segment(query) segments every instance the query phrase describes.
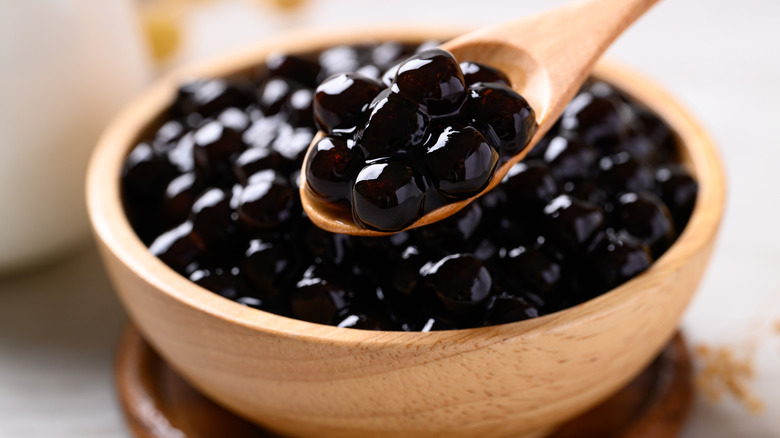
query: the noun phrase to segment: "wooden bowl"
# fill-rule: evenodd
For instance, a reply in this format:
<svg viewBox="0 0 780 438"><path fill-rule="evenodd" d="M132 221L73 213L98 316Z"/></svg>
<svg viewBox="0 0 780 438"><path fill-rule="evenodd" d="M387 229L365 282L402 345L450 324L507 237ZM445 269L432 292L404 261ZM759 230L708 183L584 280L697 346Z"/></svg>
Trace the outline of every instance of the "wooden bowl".
<svg viewBox="0 0 780 438"><path fill-rule="evenodd" d="M414 41L452 36L453 29L418 30L396 29L338 32L311 31L273 40L255 49L206 65L182 70L165 77L124 110L106 130L94 154L88 174L87 189L90 216L103 260L122 302L142 334L168 362L195 387L229 409L265 427L286 434L305 436L498 436L539 437L618 390L647 365L672 336L707 264L724 206L724 178L716 150L707 134L670 96L641 76L615 64L599 64L594 75L611 83L657 112L678 133L685 162L700 183L699 197L689 223L675 244L646 272L610 292L575 307L532 320L484 328L423 333L411 332L377 332L338 328L300 321L245 307L191 283L150 254L128 224L120 198L120 170L126 154L169 105L182 78L194 76L222 76L253 70L271 51L310 51L341 43L359 43L369 38Z"/></svg>

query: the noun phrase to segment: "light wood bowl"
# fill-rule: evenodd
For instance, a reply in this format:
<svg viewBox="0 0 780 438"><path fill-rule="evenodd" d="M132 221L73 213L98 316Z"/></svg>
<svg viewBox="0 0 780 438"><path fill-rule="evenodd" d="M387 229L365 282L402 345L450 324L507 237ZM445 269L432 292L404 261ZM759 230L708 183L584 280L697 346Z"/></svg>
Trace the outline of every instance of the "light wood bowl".
<svg viewBox="0 0 780 438"><path fill-rule="evenodd" d="M120 199L120 170L125 156L150 125L157 123L183 77L222 76L253 70L271 51L310 51L341 43L358 43L370 38L416 41L453 35L454 29L393 29L362 31L311 31L269 41L258 48L206 65L169 74L125 109L105 132L95 152L88 172L87 191L90 217L104 263L130 317L153 347L192 385L227 408L263 426L282 433L303 436L443 436L454 437L491 436L539 437L615 392L641 371L669 340L705 269L724 208L725 184L719 157L708 134L668 94L637 74L615 64L600 64L593 74L628 93L659 114L680 136L685 162L700 183L699 196L689 224L675 244L643 274L604 295L572 308L532 320L484 328L426 333L364 331L312 324L248 308L193 284L151 255L129 226Z"/></svg>

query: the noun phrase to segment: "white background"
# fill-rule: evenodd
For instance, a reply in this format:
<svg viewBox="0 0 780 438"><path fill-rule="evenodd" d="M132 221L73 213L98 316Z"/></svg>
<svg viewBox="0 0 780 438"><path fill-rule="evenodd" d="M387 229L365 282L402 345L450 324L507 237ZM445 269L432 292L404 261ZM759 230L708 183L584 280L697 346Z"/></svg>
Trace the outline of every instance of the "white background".
<svg viewBox="0 0 780 438"><path fill-rule="evenodd" d="M728 207L713 260L698 293L682 323L690 343L737 347L759 336L758 350L746 353L755 359L756 375L750 386L766 403L766 411L756 416L728 398L716 404L699 397L683 436L687 438L780 437L780 334L769 335L771 325L780 319L780 234L777 230L780 213L780 196L777 191L780 172L780 86L780 3L776 0L664 0L631 28L612 48L608 55L641 70L674 93L702 121L720 145L729 181ZM0 278L0 437L128 437L115 397L112 379L113 349L124 317L90 242L84 242L81 249L74 250L66 259ZM431 24L488 24L551 7L563 1L483 0L476 2L433 0L397 0L380 2L351 0L310 0L308 8L296 16L282 16L258 1L229 0L201 5L190 19L186 45L179 60L204 57L290 27L319 23L343 26L393 22Z"/></svg>

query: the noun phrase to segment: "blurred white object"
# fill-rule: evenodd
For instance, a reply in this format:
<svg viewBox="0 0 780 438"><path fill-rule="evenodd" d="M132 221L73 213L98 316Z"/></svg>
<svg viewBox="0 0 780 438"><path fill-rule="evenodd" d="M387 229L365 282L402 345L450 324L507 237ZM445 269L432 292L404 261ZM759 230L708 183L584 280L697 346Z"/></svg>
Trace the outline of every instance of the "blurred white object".
<svg viewBox="0 0 780 438"><path fill-rule="evenodd" d="M149 62L137 23L134 6L130 0L38 0L34 1L0 0L0 272L6 272L61 253L86 238L88 229L83 191L85 170L91 150L101 130L117 110L146 84L150 77Z"/></svg>

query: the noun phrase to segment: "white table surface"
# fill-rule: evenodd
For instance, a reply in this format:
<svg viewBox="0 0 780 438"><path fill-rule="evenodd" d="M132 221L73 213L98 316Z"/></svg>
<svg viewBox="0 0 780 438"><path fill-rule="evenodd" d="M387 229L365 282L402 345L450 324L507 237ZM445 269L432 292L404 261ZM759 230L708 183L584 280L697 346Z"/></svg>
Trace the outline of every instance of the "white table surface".
<svg viewBox="0 0 780 438"><path fill-rule="evenodd" d="M704 280L683 321L683 328L691 344L737 347L760 332L769 334L771 325L780 319L780 233L775 231L780 215L780 198L776 182L780 173L780 2L776 0L665 0L643 18L617 42L608 55L641 70L672 91L705 124L720 145L729 178L729 200L716 251ZM0 437L129 437L117 404L112 379L113 349L125 318L89 239L81 247L48 264L0 278ZM286 27L319 23L342 25L393 22L485 24L564 3L560 1L480 0L480 10L456 0L374 2L353 0L310 0L309 9L295 17L280 17L265 7L243 0L229 0L203 5L191 19L182 59L197 58L245 44ZM780 437L780 334L764 336L752 354L757 372L749 387L765 402L765 411L755 415L729 398L716 403L698 397L683 438ZM423 19L408 19L412 11Z"/></svg>

